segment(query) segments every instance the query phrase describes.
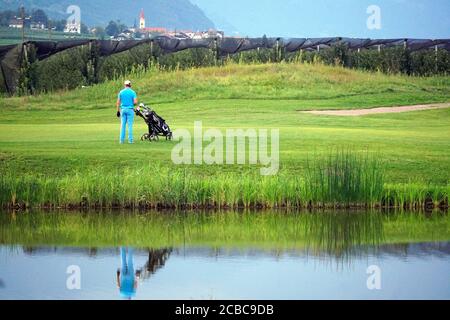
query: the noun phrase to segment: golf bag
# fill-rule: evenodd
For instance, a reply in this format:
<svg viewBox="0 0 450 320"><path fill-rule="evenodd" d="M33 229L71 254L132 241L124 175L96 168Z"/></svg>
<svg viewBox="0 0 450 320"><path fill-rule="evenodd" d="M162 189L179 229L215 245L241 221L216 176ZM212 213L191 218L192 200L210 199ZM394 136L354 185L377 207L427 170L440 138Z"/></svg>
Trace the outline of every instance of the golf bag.
<svg viewBox="0 0 450 320"><path fill-rule="evenodd" d="M141 141L158 141L160 137L164 137L168 140L172 140L173 135L169 127L166 123L164 119L158 115L155 111L148 107L143 104L141 104L139 109L136 110L136 115L144 119L144 120L148 126L148 132L141 137Z"/></svg>

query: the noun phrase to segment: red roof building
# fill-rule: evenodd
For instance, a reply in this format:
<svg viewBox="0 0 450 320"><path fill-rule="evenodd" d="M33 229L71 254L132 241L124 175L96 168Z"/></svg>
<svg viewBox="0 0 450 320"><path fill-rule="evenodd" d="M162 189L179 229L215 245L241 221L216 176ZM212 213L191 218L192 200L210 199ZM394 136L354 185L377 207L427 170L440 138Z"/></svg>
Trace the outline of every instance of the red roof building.
<svg viewBox="0 0 450 320"><path fill-rule="evenodd" d="M166 28L158 27L147 27L142 29L139 31L146 33L166 33L167 31L167 29Z"/></svg>

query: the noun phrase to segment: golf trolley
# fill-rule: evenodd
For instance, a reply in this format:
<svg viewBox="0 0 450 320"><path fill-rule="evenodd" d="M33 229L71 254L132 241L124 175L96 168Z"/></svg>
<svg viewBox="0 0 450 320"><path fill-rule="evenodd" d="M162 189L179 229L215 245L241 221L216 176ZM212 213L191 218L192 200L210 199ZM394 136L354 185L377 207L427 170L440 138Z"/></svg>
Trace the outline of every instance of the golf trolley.
<svg viewBox="0 0 450 320"><path fill-rule="evenodd" d="M136 115L144 119L144 120L148 126L149 131L141 137L141 141L159 141L159 137L164 137L168 140L172 140L173 136L172 132L169 127L166 123L165 120L149 107L148 107L143 104L142 103L136 111Z"/></svg>

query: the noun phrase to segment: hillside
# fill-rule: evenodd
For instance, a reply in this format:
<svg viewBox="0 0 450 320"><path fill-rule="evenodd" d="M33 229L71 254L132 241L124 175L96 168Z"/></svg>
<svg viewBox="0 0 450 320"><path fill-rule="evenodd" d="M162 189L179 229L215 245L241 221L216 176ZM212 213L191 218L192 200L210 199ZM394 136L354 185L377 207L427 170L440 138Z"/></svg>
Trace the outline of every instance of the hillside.
<svg viewBox="0 0 450 320"><path fill-rule="evenodd" d="M133 25L136 19L138 19L140 10L143 8L146 14L147 25L175 29L207 30L214 27L214 23L206 17L202 10L188 0L137 0L126 2L115 0L99 0L95 1L81 0L0 0L0 10L16 10L23 3L27 9L39 8L44 9L50 17L59 19L66 17L66 8L70 5L78 5L81 9L82 22L90 26L105 25L111 20L119 20L128 25Z"/></svg>

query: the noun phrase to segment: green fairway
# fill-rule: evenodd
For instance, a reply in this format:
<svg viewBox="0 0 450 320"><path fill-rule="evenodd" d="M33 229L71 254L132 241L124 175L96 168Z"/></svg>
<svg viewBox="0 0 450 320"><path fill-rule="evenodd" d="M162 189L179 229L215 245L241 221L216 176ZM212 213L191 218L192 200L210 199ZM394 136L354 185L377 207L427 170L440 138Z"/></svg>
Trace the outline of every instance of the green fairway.
<svg viewBox="0 0 450 320"><path fill-rule="evenodd" d="M327 156L331 150L350 149L356 153L369 153L384 163L387 184L416 183L426 185L447 187L450 179L450 109L354 117L319 116L300 113L299 110L327 109L351 109L442 102L450 102L450 77L420 78L367 73L335 67L302 64L232 65L221 67L169 72L151 71L130 76L141 102L151 105L166 119L173 130L183 128L191 130L195 121L203 121L203 128L217 128L224 131L228 128L280 128L280 174L300 177L304 174L307 158ZM25 176L63 177L94 170L100 174L114 174L126 168L133 170L150 167L186 169L189 174L209 180L220 174L258 173L258 166L240 165L203 165L175 166L171 159L171 151L176 142L161 141L157 143L139 142L134 145L118 145L119 121L115 116L115 100L122 83L121 79L93 87L31 97L2 98L0 105L0 172L18 177ZM136 119L135 141L147 130L142 119Z"/></svg>

